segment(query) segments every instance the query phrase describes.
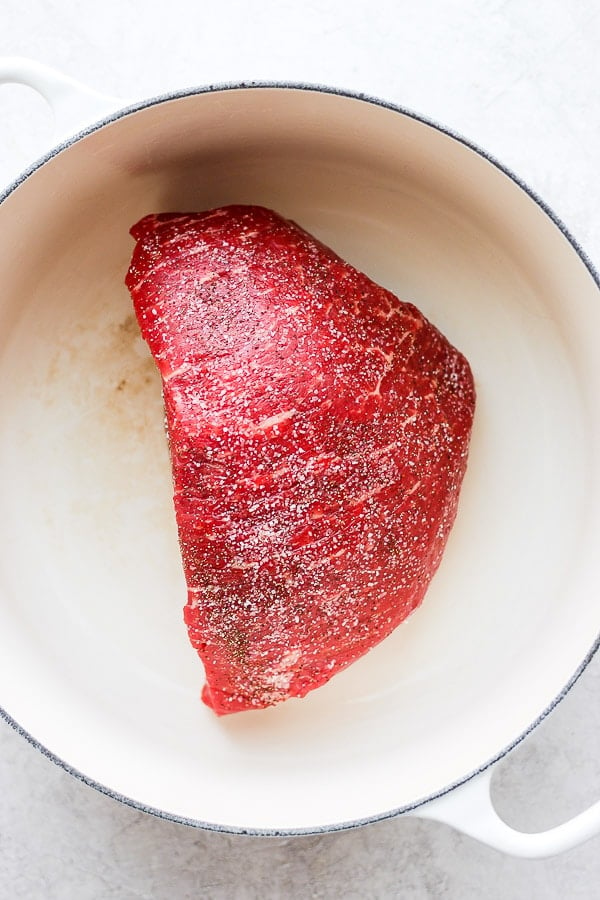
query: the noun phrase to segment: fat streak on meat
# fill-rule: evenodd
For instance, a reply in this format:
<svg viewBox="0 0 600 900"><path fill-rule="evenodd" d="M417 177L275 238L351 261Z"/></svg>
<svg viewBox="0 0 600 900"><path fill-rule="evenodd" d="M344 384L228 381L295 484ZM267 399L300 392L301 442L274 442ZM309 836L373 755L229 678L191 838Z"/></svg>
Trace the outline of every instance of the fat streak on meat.
<svg viewBox="0 0 600 900"><path fill-rule="evenodd" d="M184 614L192 643L205 665L204 701L219 715L269 706L319 687L387 636L420 602L439 564L455 515L466 463L475 402L473 378L467 361L412 304L401 302L296 225L265 207L232 206L197 214L147 215L130 230L137 242L127 278L140 328L161 372L174 483L174 502L188 595Z"/></svg>

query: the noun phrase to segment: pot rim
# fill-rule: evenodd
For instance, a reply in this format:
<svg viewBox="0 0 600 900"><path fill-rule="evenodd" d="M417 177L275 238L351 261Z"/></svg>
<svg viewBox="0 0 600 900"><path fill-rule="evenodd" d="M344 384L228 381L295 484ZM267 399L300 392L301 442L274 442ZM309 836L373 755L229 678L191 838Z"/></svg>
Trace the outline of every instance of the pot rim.
<svg viewBox="0 0 600 900"><path fill-rule="evenodd" d="M250 80L246 81L217 83L169 92L129 104L99 119L53 147L30 165L0 193L0 205L28 178L54 157L92 133L129 115L163 103L192 96L237 90L272 89L322 93L360 101L406 116L447 136L479 155L505 175L531 198L561 232L583 263L596 285L600 290L600 275L584 250L552 208L526 183L510 169L478 145L447 126L400 105L357 91L318 84L301 82ZM565 686L529 726L494 756L476 769L438 791L411 803L363 818L325 825L299 828L260 828L222 825L182 816L149 806L100 783L71 765L46 747L25 729L0 705L0 717L46 757L72 776L103 794L139 811L176 823L221 833L254 836L279 837L321 834L346 830L409 813L471 781L503 758L526 738L553 710L566 695L581 676L600 647L599 633L587 654Z"/></svg>

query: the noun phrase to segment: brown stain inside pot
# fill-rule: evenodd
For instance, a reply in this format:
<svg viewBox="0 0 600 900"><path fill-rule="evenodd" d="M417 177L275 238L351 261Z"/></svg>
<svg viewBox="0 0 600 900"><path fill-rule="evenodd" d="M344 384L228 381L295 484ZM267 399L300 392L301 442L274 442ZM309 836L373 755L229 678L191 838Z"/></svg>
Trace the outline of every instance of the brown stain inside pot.
<svg viewBox="0 0 600 900"><path fill-rule="evenodd" d="M75 516L106 521L112 513L126 515L129 507L139 507L149 520L172 515L170 466L166 439L160 375L140 332L128 298L123 302L118 291L116 295L88 303L84 314L64 315L56 332L58 340L46 340L46 365L38 368L40 379L34 387L36 398L52 416L52 434L46 434L70 468L72 486L72 510Z"/></svg>
<svg viewBox="0 0 600 900"><path fill-rule="evenodd" d="M44 385L45 402L52 404L63 404L65 391L71 396L73 407L81 416L92 415L114 419L113 426L117 424L126 431L145 431L149 425L148 411L161 409L161 395L160 378L153 360L142 338L134 315L130 314L118 321L106 321L103 315L100 322L92 319L70 323L61 333L45 372Z"/></svg>

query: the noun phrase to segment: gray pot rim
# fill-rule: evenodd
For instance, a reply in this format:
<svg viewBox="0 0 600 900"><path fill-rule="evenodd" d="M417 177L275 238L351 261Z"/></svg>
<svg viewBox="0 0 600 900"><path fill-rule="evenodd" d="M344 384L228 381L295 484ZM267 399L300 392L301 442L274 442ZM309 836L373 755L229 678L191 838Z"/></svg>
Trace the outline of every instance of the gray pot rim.
<svg viewBox="0 0 600 900"><path fill-rule="evenodd" d="M24 181L61 152L101 128L144 109L170 101L196 95L220 92L253 89L274 89L313 92L335 95L380 107L410 118L446 135L479 155L503 173L529 196L553 222L573 248L600 290L600 275L583 249L551 207L530 187L512 171L485 150L450 128L400 105L361 92L317 84L299 82L250 80L237 82L218 83L170 92L130 104L98 120L57 145L34 162L0 193L0 204L4 202ZM388 819L416 810L423 805L448 793L471 780L498 762L526 738L552 711L567 694L585 670L600 647L600 633L566 685L531 724L510 743L478 768L439 791L411 803L367 817L321 826L298 828L272 829L221 825L185 817L145 805L98 782L77 769L51 751L27 731L0 706L0 716L35 748L68 773L101 793L137 810L171 822L221 833L254 836L277 837L312 835L341 831Z"/></svg>

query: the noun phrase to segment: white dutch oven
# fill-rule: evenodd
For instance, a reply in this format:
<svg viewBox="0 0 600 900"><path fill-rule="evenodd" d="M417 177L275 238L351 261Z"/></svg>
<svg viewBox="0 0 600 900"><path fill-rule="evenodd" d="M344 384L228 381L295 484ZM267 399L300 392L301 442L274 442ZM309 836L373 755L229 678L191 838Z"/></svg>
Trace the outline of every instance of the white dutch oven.
<svg viewBox="0 0 600 900"><path fill-rule="evenodd" d="M130 804L176 821L234 832L290 834L338 829L403 812L446 821L495 847L526 856L543 856L574 845L600 830L600 803L559 828L537 835L515 833L495 814L488 795L492 765L541 720L575 681L597 647L600 629L599 476L600 299L597 275L560 223L515 177L460 138L413 114L369 98L299 85L238 85L196 89L131 105L106 98L41 65L16 58L0 61L0 80L31 84L54 106L61 142L4 192L0 204L0 376L0 461L4 475L0 513L4 526L0 554L0 681L6 718L56 761L86 782ZM181 623L185 589L179 562L158 377L137 331L123 279L132 249L129 226L148 211L197 210L233 202L265 204L296 220L381 284L418 305L469 358L477 381L478 405L470 460L457 522L439 571L421 609L374 651L306 700L219 720L198 699L203 674Z"/></svg>

